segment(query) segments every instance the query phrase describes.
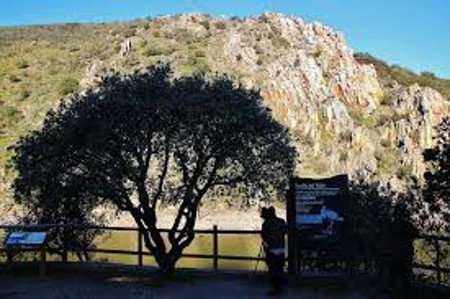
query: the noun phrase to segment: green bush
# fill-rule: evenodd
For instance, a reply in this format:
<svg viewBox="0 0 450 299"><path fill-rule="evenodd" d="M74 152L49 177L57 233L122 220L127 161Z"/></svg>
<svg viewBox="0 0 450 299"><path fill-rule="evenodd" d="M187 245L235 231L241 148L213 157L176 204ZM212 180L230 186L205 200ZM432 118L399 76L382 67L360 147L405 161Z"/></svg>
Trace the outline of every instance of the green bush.
<svg viewBox="0 0 450 299"><path fill-rule="evenodd" d="M22 119L23 115L21 111L17 108L12 106L0 106L0 128L3 128L8 127L16 123Z"/></svg>
<svg viewBox="0 0 450 299"><path fill-rule="evenodd" d="M18 64L16 64L19 69L25 69L29 67L29 65L27 61L23 59L20 60L16 63Z"/></svg>
<svg viewBox="0 0 450 299"><path fill-rule="evenodd" d="M334 137L334 134L332 132L326 131L322 131L320 136L321 140L320 138L321 143L325 148L330 146L333 141Z"/></svg>
<svg viewBox="0 0 450 299"><path fill-rule="evenodd" d="M125 38L129 38L135 35L135 28L134 28L132 26L125 28L123 31L123 35Z"/></svg>
<svg viewBox="0 0 450 299"><path fill-rule="evenodd" d="M348 129L346 130L340 134L340 139L343 141L347 143L351 143L353 140L353 134L351 130Z"/></svg>
<svg viewBox="0 0 450 299"><path fill-rule="evenodd" d="M385 148L381 149L377 149L375 152L375 158L377 159L378 163L377 167L377 171L376 171L378 175L387 175L391 174L395 171L394 170L398 169L399 158L399 154L398 153L395 149L389 148Z"/></svg>
<svg viewBox="0 0 450 299"><path fill-rule="evenodd" d="M139 45L142 49L143 48L147 47L148 43L147 40L144 39L139 41Z"/></svg>
<svg viewBox="0 0 450 299"><path fill-rule="evenodd" d="M355 124L359 126L363 126L369 128L374 128L377 124L377 123L376 119L372 116L366 116L364 112L360 110L354 109L350 109L349 112L350 116L352 117L355 122Z"/></svg>
<svg viewBox="0 0 450 299"><path fill-rule="evenodd" d="M193 31L186 29L188 28L177 27L170 31L165 31L165 36L166 38L175 40L177 43L184 44L190 44L196 40L196 37L194 32Z"/></svg>
<svg viewBox="0 0 450 299"><path fill-rule="evenodd" d="M384 138L380 140L380 145L383 147L387 148L392 146L391 142L388 138Z"/></svg>
<svg viewBox="0 0 450 299"><path fill-rule="evenodd" d="M264 14L260 16L259 19L261 22L265 23L269 23L270 21L269 17L265 14Z"/></svg>
<svg viewBox="0 0 450 299"><path fill-rule="evenodd" d="M20 82L21 80L19 77L14 74L10 74L9 77L8 76L10 82L15 83Z"/></svg>
<svg viewBox="0 0 450 299"><path fill-rule="evenodd" d="M202 49L198 49L194 51L194 55L197 57L201 58L206 57L206 54L204 50Z"/></svg>
<svg viewBox="0 0 450 299"><path fill-rule="evenodd" d="M399 166L397 170L396 175L399 179L403 180L411 176L413 172L413 166L411 163L407 163Z"/></svg>
<svg viewBox="0 0 450 299"><path fill-rule="evenodd" d="M408 112L401 112L403 113L395 111L392 117L392 120L395 122L405 119L406 119L406 120L410 118L410 113Z"/></svg>
<svg viewBox="0 0 450 299"><path fill-rule="evenodd" d="M199 74L203 74L207 73L211 71L210 67L206 59L202 58L196 58L192 59L188 59L181 67L181 72L185 75L189 75L197 73Z"/></svg>
<svg viewBox="0 0 450 299"><path fill-rule="evenodd" d="M328 161L325 159L321 157L317 157L317 159L314 159L312 163L311 168L315 174L320 175L326 174L329 170L330 169L330 165Z"/></svg>
<svg viewBox="0 0 450 299"><path fill-rule="evenodd" d="M149 45L148 48L144 51L144 55L148 56L152 56L169 55L171 54L176 50L171 47L165 45L157 44L151 44L153 45Z"/></svg>
<svg viewBox="0 0 450 299"><path fill-rule="evenodd" d="M197 72L202 74L207 73L211 70L210 69L208 62L207 63L206 59L197 59L196 62L195 67L196 65Z"/></svg>
<svg viewBox="0 0 450 299"><path fill-rule="evenodd" d="M21 85L17 94L17 100L21 101L26 99L30 96L30 92L27 86L23 85L22 86Z"/></svg>
<svg viewBox="0 0 450 299"><path fill-rule="evenodd" d="M215 24L216 28L222 30L226 29L226 23L222 21L220 21Z"/></svg>
<svg viewBox="0 0 450 299"><path fill-rule="evenodd" d="M348 160L349 154L348 156L348 151L344 150L342 150L339 154L339 160L340 162L344 162Z"/></svg>
<svg viewBox="0 0 450 299"><path fill-rule="evenodd" d="M392 96L392 95L387 92L384 92L380 99L380 105L389 106L393 106L396 98Z"/></svg>
<svg viewBox="0 0 450 299"><path fill-rule="evenodd" d="M377 116L377 126L383 126L389 122L392 118L392 114L385 112L381 113Z"/></svg>
<svg viewBox="0 0 450 299"><path fill-rule="evenodd" d="M437 78L435 74L432 72L424 71L426 72L421 72L421 74L420 75L424 77L428 77L433 79Z"/></svg>
<svg viewBox="0 0 450 299"><path fill-rule="evenodd" d="M204 20L199 23L207 30L211 29L210 28L210 23L208 20Z"/></svg>
<svg viewBox="0 0 450 299"><path fill-rule="evenodd" d="M279 48L289 48L291 45L289 41L283 37L279 36L276 36L276 37L272 39L272 44L273 42L274 47Z"/></svg>
<svg viewBox="0 0 450 299"><path fill-rule="evenodd" d="M70 50L68 51L72 53L74 52L78 52L80 49L81 48L77 45L70 45L68 49Z"/></svg>
<svg viewBox="0 0 450 299"><path fill-rule="evenodd" d="M61 78L57 83L56 87L59 95L65 95L76 92L78 89L79 84L78 80L72 77L64 77L66 78Z"/></svg>
<svg viewBox="0 0 450 299"><path fill-rule="evenodd" d="M311 54L311 56L312 56L317 59L318 58L319 58L322 53L322 49L318 49L314 50Z"/></svg>

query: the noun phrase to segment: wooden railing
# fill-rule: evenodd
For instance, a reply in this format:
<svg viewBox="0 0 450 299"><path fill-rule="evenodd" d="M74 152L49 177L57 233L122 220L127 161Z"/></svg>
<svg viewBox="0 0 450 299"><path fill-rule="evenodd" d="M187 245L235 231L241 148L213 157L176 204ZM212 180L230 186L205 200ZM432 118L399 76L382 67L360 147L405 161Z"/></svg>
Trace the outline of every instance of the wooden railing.
<svg viewBox="0 0 450 299"><path fill-rule="evenodd" d="M439 286L445 285L450 288L450 281L443 281L443 274L450 274L450 268L442 266L445 260L450 260L450 257L443 255L443 243L450 247L450 237L446 237L434 235L420 235L415 238L417 240L423 240L427 241L430 246L433 247L435 253L435 257L432 264L425 265L425 264L414 263L413 266L416 269L428 270L434 273L436 280L436 284Z"/></svg>
<svg viewBox="0 0 450 299"><path fill-rule="evenodd" d="M87 252L111 254L118 254L133 255L137 256L137 265L142 266L144 256L151 256L152 254L143 248L143 239L142 234L138 228L132 227L77 226L71 225L64 226L60 225L46 224L48 225L0 225L0 230L47 230L56 228L89 229L98 229L104 231L122 231L135 232L137 240L137 250L128 250L97 248L90 248L86 250ZM219 235L260 235L260 230L219 230L215 224L210 230L204 229L195 230L195 234L212 235L212 254L199 254L185 253L181 256L185 258L208 259L212 260L213 269L215 272L219 271L219 260L254 261L262 260L262 257L256 256L227 255L219 254ZM428 244L432 245L436 253L435 258L432 264L413 263L413 268L431 271L435 274L437 285L441 286L445 285L449 287L448 282L443 281L443 274L450 274L450 268L444 267L443 262L445 258L449 259L450 257L443 256L442 245L450 246L450 237L445 237L434 235L419 235L414 239L419 240L426 240ZM169 232L169 229L160 229L160 232L165 233ZM67 248L61 249L67 253ZM0 248L0 252L5 250Z"/></svg>
<svg viewBox="0 0 450 299"><path fill-rule="evenodd" d="M143 236L137 227L114 227L92 226L62 225L46 224L42 224L40 225L0 225L0 230L46 230L58 228L85 229L96 229L104 231L121 231L136 232L137 250L105 249L107 248L89 248L85 250L86 252L112 254L137 255L137 265L143 266L143 256L152 256L151 253L143 248ZM253 261L263 260L262 257L255 256L227 255L219 254L219 235L259 235L261 231L255 230L219 230L215 224L210 230L206 229L201 229L195 230L195 234L208 235L212 235L212 254L183 253L181 258L212 259L213 270L218 273L219 267L219 260ZM63 256L67 256L67 248L62 248ZM169 229L160 229L158 232L165 233L169 232ZM0 252L4 250L4 248L0 248Z"/></svg>

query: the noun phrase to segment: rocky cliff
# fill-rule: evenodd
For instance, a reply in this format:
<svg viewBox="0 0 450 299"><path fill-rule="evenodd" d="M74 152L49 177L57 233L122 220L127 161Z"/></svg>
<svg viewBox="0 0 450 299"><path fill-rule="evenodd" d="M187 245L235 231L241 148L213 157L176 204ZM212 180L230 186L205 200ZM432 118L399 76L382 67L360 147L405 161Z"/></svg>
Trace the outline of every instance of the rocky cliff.
<svg viewBox="0 0 450 299"><path fill-rule="evenodd" d="M409 176L421 177L424 170L421 152L433 143L433 128L443 116L450 113L449 99L432 88L416 84L408 85L379 73L369 61L356 57L347 45L343 34L318 23L307 23L300 19L278 14L265 14L257 18L213 18L206 15L184 15L121 23L0 28L0 111L6 118L0 122L1 169L0 179L3 183L3 191L8 191L8 183L13 175L13 170L6 171L5 165L10 155L5 148L29 129L39 126L45 112L55 106L60 98L95 85L101 76L112 71L128 73L159 61L171 61L177 75L204 72L208 74L225 74L249 87L260 89L266 103L277 119L288 127L299 154L298 175L321 176L345 172L356 178L379 181L401 189Z"/></svg>

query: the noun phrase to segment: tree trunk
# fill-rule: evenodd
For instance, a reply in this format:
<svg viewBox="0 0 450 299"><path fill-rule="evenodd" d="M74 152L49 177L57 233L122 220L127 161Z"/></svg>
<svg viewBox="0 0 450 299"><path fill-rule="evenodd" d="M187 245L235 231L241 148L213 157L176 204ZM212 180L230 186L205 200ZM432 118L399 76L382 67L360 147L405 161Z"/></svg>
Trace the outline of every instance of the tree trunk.
<svg viewBox="0 0 450 299"><path fill-rule="evenodd" d="M169 252L169 253L163 255L163 257L156 258L156 256L155 255L155 259L158 264L160 271L164 274L171 274L175 272L176 264L179 259L179 256L173 255L175 254Z"/></svg>

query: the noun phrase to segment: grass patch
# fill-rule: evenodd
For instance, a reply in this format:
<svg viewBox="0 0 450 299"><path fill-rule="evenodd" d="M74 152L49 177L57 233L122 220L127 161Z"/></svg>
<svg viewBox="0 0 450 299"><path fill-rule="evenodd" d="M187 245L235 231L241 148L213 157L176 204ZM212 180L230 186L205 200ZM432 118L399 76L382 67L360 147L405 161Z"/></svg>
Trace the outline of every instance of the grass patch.
<svg viewBox="0 0 450 299"><path fill-rule="evenodd" d="M365 127L370 128L374 128L377 124L378 123L376 118L372 116L368 116L362 111L358 109L349 109L349 113L350 115L353 119L356 125Z"/></svg>
<svg viewBox="0 0 450 299"><path fill-rule="evenodd" d="M210 72L211 70L207 61L205 58L195 58L189 57L185 63L181 65L181 73L184 75L200 74L204 74Z"/></svg>
<svg viewBox="0 0 450 299"><path fill-rule="evenodd" d="M398 152L394 149L390 148L383 148L381 149L377 149L375 152L375 159L376 157L378 163L376 173L383 176L384 175L391 174L399 168L399 156Z"/></svg>
<svg viewBox="0 0 450 299"><path fill-rule="evenodd" d="M78 80L72 77L64 77L66 78L62 78L57 82L56 86L58 94L62 96L72 93L76 92L78 89L79 84Z"/></svg>
<svg viewBox="0 0 450 299"><path fill-rule="evenodd" d="M325 148L330 146L332 143L334 138L334 134L332 132L328 131L322 131L321 134L321 140L320 138L321 143Z"/></svg>

